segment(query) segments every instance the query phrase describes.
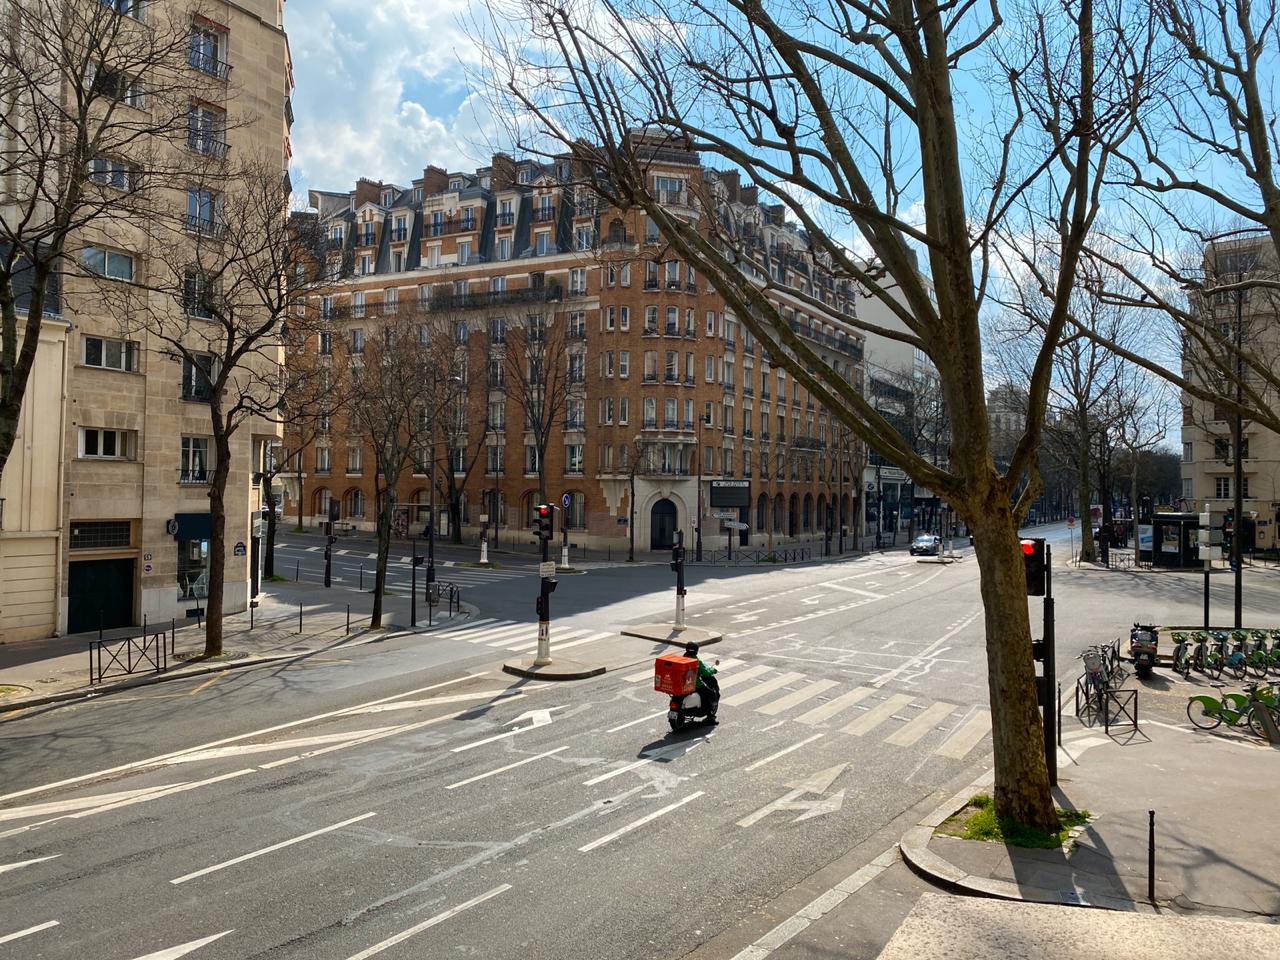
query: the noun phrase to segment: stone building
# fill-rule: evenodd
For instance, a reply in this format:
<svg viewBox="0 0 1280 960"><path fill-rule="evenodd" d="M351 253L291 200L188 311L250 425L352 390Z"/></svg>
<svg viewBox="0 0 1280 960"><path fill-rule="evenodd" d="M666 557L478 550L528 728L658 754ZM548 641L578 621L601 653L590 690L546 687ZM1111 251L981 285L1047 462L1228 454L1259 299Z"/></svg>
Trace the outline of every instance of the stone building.
<svg viewBox="0 0 1280 960"><path fill-rule="evenodd" d="M49 316L24 405L22 434L3 476L4 518L0 541L0 637L19 639L183 618L204 605L210 533L211 424L202 379L157 338L134 328L103 286L143 279L158 254L154 233L107 216L91 222L72 243L76 265L63 276L57 314ZM183 83L192 91L183 129L170 143L153 142L140 149L180 152L194 168L246 156L279 157L281 173L287 177L292 80L281 0L200 3L197 13L166 0L114 4L116 15L143 20L174 16L191 31L189 45L181 42ZM257 587L257 521L260 499L253 476L279 428L257 421L245 425L234 439L228 495L226 611L243 610ZM156 215L193 238L217 231L217 197L167 182L152 192ZM90 189L114 190L137 173L116 156L96 159ZM150 110L144 77L132 80L120 110ZM193 313L177 322L199 324ZM148 308L167 309L154 299Z"/></svg>
<svg viewBox="0 0 1280 960"><path fill-rule="evenodd" d="M699 515L706 547L718 549L820 539L830 530L837 549L839 523L852 524L858 492L855 445L818 404L768 357L710 284L678 259L643 212L610 209L579 183L569 158L544 162L496 155L489 166L465 174L429 167L407 186L362 179L347 192L312 191L309 196L345 278L304 308L332 323L332 334L355 352L387 316L414 310L448 317L465 352L467 412L460 418L463 434L437 448L395 492L400 526L418 533L430 514L431 472L449 470L464 495L455 516L469 538L480 532L482 516L497 524L497 539L525 541L542 469L547 498L561 505L574 543L626 549L633 522L636 549L663 549L681 530L690 549L697 543ZM785 291L776 294L789 324L860 390L862 338L847 321L855 308L851 292L808 253L804 235L733 175L703 168L696 154L665 144L648 148L654 189L675 215L699 220L714 212L738 232L744 270L776 280L827 305L819 312ZM338 415L327 433L303 452L300 471L285 478L286 512L309 526L325 519L331 499L339 501L342 523L370 530L375 521L372 457ZM539 465L507 359L511 330L562 330L568 390L557 437ZM436 475L437 530L445 534L450 520Z"/></svg>

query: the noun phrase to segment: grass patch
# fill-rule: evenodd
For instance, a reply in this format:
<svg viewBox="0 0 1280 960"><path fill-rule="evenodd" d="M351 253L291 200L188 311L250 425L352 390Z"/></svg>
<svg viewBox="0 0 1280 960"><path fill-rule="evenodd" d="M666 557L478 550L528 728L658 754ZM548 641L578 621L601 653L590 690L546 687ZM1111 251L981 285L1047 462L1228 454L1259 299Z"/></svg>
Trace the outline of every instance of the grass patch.
<svg viewBox="0 0 1280 960"><path fill-rule="evenodd" d="M1088 822L1091 815L1087 810L1070 810L1056 808L1062 827L1057 833L1049 833L1007 818L997 818L992 798L986 794L976 794L964 808L941 825L936 832L969 840L999 843L1011 846L1048 849L1060 847L1067 842L1071 830Z"/></svg>
<svg viewBox="0 0 1280 960"><path fill-rule="evenodd" d="M289 582L289 578L279 575L273 575L264 579L268 582L276 583L281 582Z"/></svg>

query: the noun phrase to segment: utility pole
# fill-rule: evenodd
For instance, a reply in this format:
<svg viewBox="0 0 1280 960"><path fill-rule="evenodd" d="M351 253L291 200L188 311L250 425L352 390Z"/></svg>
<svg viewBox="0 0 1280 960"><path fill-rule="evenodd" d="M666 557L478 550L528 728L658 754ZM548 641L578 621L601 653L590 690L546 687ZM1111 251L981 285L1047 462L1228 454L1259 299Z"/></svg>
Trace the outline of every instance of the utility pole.
<svg viewBox="0 0 1280 960"><path fill-rule="evenodd" d="M1234 574L1234 627L1239 630L1242 626L1242 582L1243 510L1243 419L1239 406L1242 402L1242 380L1243 372L1241 360L1243 309L1243 287L1244 275L1242 271L1237 275L1235 339L1235 398L1238 406L1234 416L1234 502L1231 551Z"/></svg>

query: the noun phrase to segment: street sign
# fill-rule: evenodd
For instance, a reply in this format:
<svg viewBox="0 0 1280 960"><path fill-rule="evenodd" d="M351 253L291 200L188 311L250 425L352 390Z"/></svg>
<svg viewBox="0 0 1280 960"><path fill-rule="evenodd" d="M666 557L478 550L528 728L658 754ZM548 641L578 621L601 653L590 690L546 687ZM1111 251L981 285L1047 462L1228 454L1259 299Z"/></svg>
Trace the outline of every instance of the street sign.
<svg viewBox="0 0 1280 960"><path fill-rule="evenodd" d="M554 561L545 561L539 563L539 576L542 578L554 578L556 570L556 566Z"/></svg>
<svg viewBox="0 0 1280 960"><path fill-rule="evenodd" d="M246 547L243 541L240 541L235 544L233 548L233 556L241 557L246 555Z"/></svg>
<svg viewBox="0 0 1280 960"><path fill-rule="evenodd" d="M1067 517L1066 524L1068 529L1073 530L1076 526L1076 519L1074 515L1070 515Z"/></svg>
<svg viewBox="0 0 1280 960"><path fill-rule="evenodd" d="M562 495L561 505L566 509L570 507L571 499L570 494L566 493Z"/></svg>
<svg viewBox="0 0 1280 960"><path fill-rule="evenodd" d="M1219 561L1223 559L1222 548L1220 545L1211 545L1203 543L1198 545L1198 558L1202 561Z"/></svg>
<svg viewBox="0 0 1280 960"><path fill-rule="evenodd" d="M735 530L743 530L748 529L748 524L737 521L725 521L724 523L725 527Z"/></svg>
<svg viewBox="0 0 1280 960"><path fill-rule="evenodd" d="M734 520L738 517L736 512L717 512L712 515L714 519L727 520Z"/></svg>

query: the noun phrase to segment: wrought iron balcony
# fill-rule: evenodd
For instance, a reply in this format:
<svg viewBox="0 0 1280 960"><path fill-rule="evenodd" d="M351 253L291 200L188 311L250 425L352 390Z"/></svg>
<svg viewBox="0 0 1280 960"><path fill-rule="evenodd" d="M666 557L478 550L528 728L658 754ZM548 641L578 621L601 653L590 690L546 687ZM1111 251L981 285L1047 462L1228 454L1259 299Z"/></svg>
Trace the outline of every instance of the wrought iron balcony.
<svg viewBox="0 0 1280 960"><path fill-rule="evenodd" d="M556 208L553 206L549 207L539 207L534 209L533 216L534 222L542 223L547 222L552 222L555 218Z"/></svg>
<svg viewBox="0 0 1280 960"><path fill-rule="evenodd" d="M188 131L187 138L187 144L188 148L199 154L217 159L224 159L229 149L228 143L218 139L211 133L196 131Z"/></svg>
<svg viewBox="0 0 1280 960"><path fill-rule="evenodd" d="M515 221L515 215L514 211L499 212L496 216L496 226L501 227L509 227L513 225Z"/></svg>
<svg viewBox="0 0 1280 960"><path fill-rule="evenodd" d="M228 78L231 67L226 61L220 59L214 54L193 48L188 51L188 65L205 74L224 81Z"/></svg>

